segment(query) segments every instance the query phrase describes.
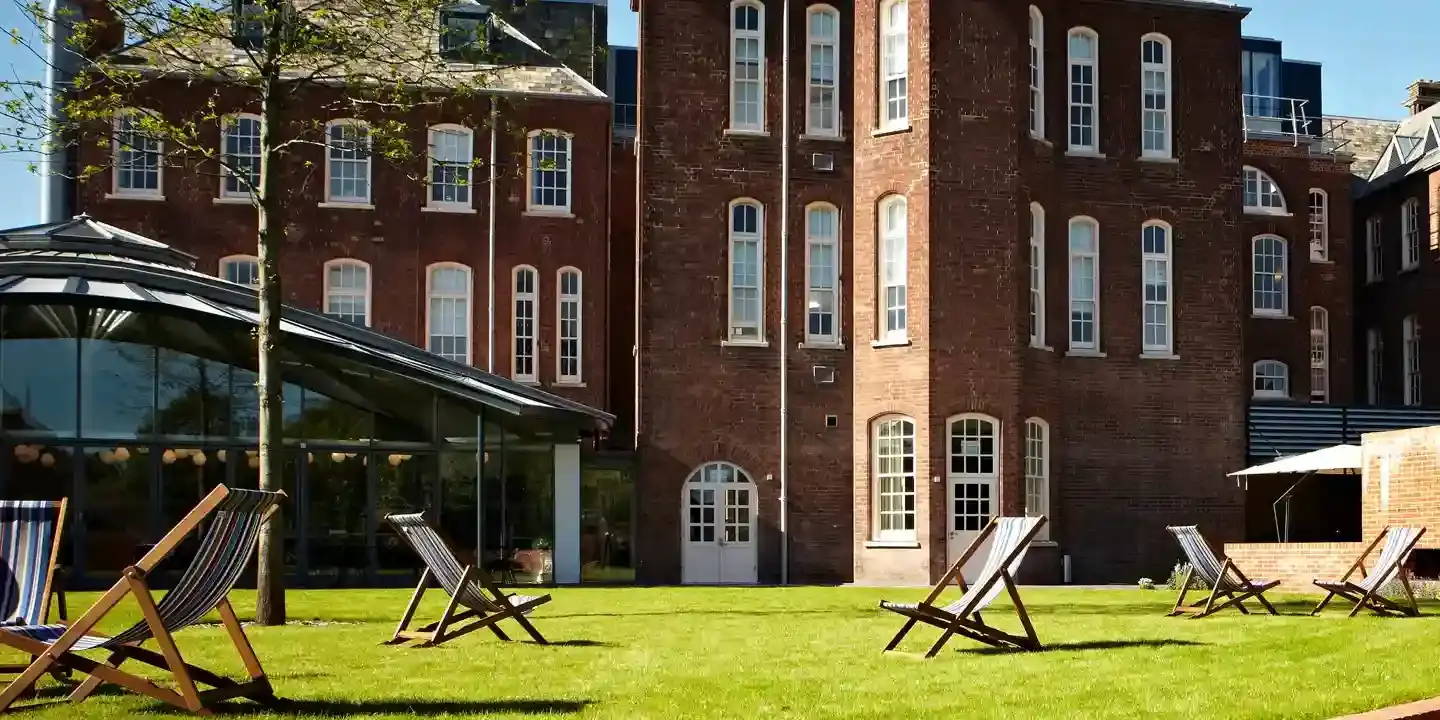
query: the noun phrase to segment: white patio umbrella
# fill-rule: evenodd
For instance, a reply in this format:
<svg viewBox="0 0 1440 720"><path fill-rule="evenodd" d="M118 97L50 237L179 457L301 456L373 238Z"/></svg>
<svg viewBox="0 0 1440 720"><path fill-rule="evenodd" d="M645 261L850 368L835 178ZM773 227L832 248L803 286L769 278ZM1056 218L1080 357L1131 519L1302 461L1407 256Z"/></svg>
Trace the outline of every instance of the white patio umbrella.
<svg viewBox="0 0 1440 720"><path fill-rule="evenodd" d="M1271 506L1276 525L1277 538L1282 542L1288 541L1291 499L1296 488L1307 478L1314 474L1359 475L1363 468L1363 454L1360 445L1342 444L1306 453L1282 458L1231 473L1227 476L1237 477L1237 483L1244 479L1248 490L1248 477L1255 475L1301 474L1300 478L1280 495ZM1283 520L1279 508L1283 502L1285 506Z"/></svg>

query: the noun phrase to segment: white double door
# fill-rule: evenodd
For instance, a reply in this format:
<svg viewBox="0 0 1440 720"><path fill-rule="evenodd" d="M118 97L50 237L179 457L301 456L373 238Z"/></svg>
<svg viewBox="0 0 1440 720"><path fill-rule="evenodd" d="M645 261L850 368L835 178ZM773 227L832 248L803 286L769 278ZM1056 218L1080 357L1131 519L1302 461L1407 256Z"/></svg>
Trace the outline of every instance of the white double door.
<svg viewBox="0 0 1440 720"><path fill-rule="evenodd" d="M750 482L712 482L692 481L686 483L682 571L682 584L753 584L757 582L757 548L755 540L755 485Z"/></svg>
<svg viewBox="0 0 1440 720"><path fill-rule="evenodd" d="M947 516L948 532L947 550L950 563L956 561L979 536L999 509L999 446L998 423L992 418L981 416L963 416L949 422L947 482L948 490ZM967 561L961 572L968 582L978 576L988 556L991 539L986 541Z"/></svg>

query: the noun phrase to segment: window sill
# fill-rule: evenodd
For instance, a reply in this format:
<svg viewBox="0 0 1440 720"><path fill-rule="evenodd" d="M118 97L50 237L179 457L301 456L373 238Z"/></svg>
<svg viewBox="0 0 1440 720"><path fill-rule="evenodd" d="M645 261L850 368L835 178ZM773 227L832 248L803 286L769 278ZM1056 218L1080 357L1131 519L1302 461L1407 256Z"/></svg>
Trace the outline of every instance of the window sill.
<svg viewBox="0 0 1440 720"><path fill-rule="evenodd" d="M1252 312L1251 318L1254 319L1279 320L1295 320L1293 316L1286 314L1260 313Z"/></svg>
<svg viewBox="0 0 1440 720"><path fill-rule="evenodd" d="M871 133L872 137L877 138L892 135L911 132L911 126L908 122L902 125L887 126L874 129Z"/></svg>
<svg viewBox="0 0 1440 720"><path fill-rule="evenodd" d="M806 133L799 136L799 140L812 141L844 143L848 139L841 134L831 135L826 135Z"/></svg>
<svg viewBox="0 0 1440 720"><path fill-rule="evenodd" d="M1244 214L1255 216L1263 216L1287 218L1293 217L1292 213L1280 210L1274 209L1254 207L1244 207Z"/></svg>
<svg viewBox="0 0 1440 720"><path fill-rule="evenodd" d="M1327 259L1318 259L1311 256L1310 261L1313 264L1319 264L1334 265L1335 261Z"/></svg>
<svg viewBox="0 0 1440 720"><path fill-rule="evenodd" d="M317 204L318 208L335 209L362 210L375 210L375 205L367 203L337 202L326 201Z"/></svg>
<svg viewBox="0 0 1440 720"><path fill-rule="evenodd" d="M1047 148L1053 149L1053 143L1042 135L1030 131L1029 137L1033 140L1041 144Z"/></svg>
<svg viewBox="0 0 1440 720"><path fill-rule="evenodd" d="M538 379L530 378L522 378L512 377L511 380L516 383L519 384L532 387L540 387L541 385Z"/></svg>
<svg viewBox="0 0 1440 720"><path fill-rule="evenodd" d="M846 349L843 342L831 341L806 341L798 345L799 349L820 350L831 350L842 351Z"/></svg>
<svg viewBox="0 0 1440 720"><path fill-rule="evenodd" d="M1179 165L1179 159L1172 156L1146 156L1142 155L1136 160L1143 162L1160 164Z"/></svg>
<svg viewBox="0 0 1440 720"><path fill-rule="evenodd" d="M539 217L563 219L574 219L576 216L571 212L567 210L528 209L521 214L528 217Z"/></svg>
<svg viewBox="0 0 1440 720"><path fill-rule="evenodd" d="M1154 360L1171 361L1180 360L1180 355L1161 351L1154 352L1142 352L1139 357L1141 360Z"/></svg>
<svg viewBox="0 0 1440 720"><path fill-rule="evenodd" d="M723 347L747 347L764 348L769 347L768 341L762 340L740 340L736 341L730 340L724 340L719 344Z"/></svg>
<svg viewBox="0 0 1440 720"><path fill-rule="evenodd" d="M1072 157L1098 159L1108 159L1105 154L1094 150L1074 149L1070 149L1065 152L1065 156Z"/></svg>
<svg viewBox="0 0 1440 720"><path fill-rule="evenodd" d="M1031 541L1030 546L1033 547L1057 547L1059 546L1058 542L1048 539L1036 539Z"/></svg>
<svg viewBox="0 0 1440 720"><path fill-rule="evenodd" d="M892 541L870 540L863 543L863 547L867 549L917 549L921 547L919 541Z"/></svg>
<svg viewBox="0 0 1440 720"><path fill-rule="evenodd" d="M575 381L556 381L552 386L556 388L586 388L587 386L585 382L581 381Z"/></svg>
<svg viewBox="0 0 1440 720"><path fill-rule="evenodd" d="M911 342L907 337L900 339L892 339L871 341L870 346L873 348L880 348L895 347L910 346Z"/></svg>
<svg viewBox="0 0 1440 720"><path fill-rule="evenodd" d="M1066 352L1066 357L1100 358L1104 358L1108 357L1107 353L1091 349L1073 349Z"/></svg>
<svg viewBox="0 0 1440 720"><path fill-rule="evenodd" d="M119 193L108 193L104 195L104 199L109 200L131 200L155 202L164 202L166 199L164 195L147 195Z"/></svg>
<svg viewBox="0 0 1440 720"><path fill-rule="evenodd" d="M1398 272L1403 273L1412 272L1418 270L1420 266L1417 262L1416 264L1406 266L1402 266Z"/></svg>
<svg viewBox="0 0 1440 720"><path fill-rule="evenodd" d="M1050 346L1037 343L1033 341L1029 343L1028 347L1035 349L1044 351L1049 352L1054 352L1054 348Z"/></svg>
<svg viewBox="0 0 1440 720"><path fill-rule="evenodd" d="M1252 393L1252 400L1269 401L1289 401L1293 399L1290 396L1282 394L1272 394Z"/></svg>
<svg viewBox="0 0 1440 720"><path fill-rule="evenodd" d="M459 206L426 205L421 207L421 212L430 213L465 214L476 214L477 210L473 207Z"/></svg>
<svg viewBox="0 0 1440 720"><path fill-rule="evenodd" d="M217 205L253 205L252 200L248 197L221 196L212 199L212 204Z"/></svg>
<svg viewBox="0 0 1440 720"><path fill-rule="evenodd" d="M763 129L756 130L752 129L743 129L727 128L723 130L722 134L726 136L741 137L748 137L763 138L770 137L770 133Z"/></svg>

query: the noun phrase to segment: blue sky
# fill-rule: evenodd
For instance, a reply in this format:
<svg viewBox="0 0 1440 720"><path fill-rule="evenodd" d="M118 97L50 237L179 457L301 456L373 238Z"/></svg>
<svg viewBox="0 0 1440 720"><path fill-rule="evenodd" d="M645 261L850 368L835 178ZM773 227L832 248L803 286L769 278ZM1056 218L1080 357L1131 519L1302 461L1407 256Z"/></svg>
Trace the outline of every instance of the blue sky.
<svg viewBox="0 0 1440 720"><path fill-rule="evenodd" d="M1360 5L1337 0L1240 0L1254 9L1244 23L1244 33L1283 40L1286 58L1321 62L1324 66L1323 77L1324 108L1327 114L1390 118L1402 117L1405 88L1414 80L1440 71L1440 44L1434 41L1431 25L1418 19L1436 17L1435 0L1369 0ZM28 170L24 158L0 155L0 228L38 222L38 179ZM0 45L0 74L7 78L36 78L41 68L26 48L6 44ZM628 8L628 0L611 0L609 36L612 43L634 45L637 21ZM0 2L0 24L7 28L27 27L14 2Z"/></svg>

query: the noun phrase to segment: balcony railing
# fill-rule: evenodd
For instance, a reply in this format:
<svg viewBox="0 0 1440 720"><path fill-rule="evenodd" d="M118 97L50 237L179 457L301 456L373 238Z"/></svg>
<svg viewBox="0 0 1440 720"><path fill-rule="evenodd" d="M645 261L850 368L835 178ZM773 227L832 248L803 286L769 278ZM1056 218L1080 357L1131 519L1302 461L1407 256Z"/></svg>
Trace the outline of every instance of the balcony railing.
<svg viewBox="0 0 1440 720"><path fill-rule="evenodd" d="M1245 139L1287 139L1297 146L1303 141L1312 141L1318 134L1319 118L1307 115L1308 99L1276 97L1250 94L1242 96Z"/></svg>

